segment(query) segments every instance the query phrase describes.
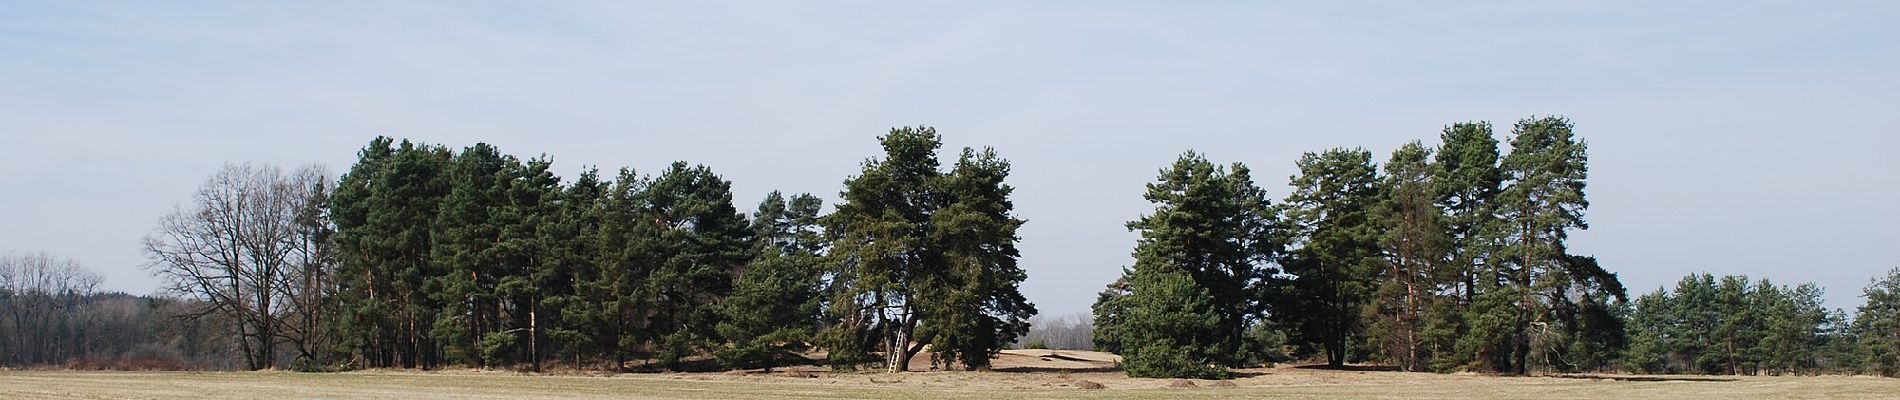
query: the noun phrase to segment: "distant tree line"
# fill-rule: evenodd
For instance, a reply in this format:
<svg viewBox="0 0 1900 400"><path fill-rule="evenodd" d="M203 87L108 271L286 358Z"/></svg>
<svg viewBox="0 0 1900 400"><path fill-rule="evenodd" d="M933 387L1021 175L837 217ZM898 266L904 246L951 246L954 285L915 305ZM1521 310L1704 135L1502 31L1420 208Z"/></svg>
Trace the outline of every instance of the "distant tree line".
<svg viewBox="0 0 1900 400"><path fill-rule="evenodd" d="M96 314L81 311L100 282L100 276L67 259L60 259L46 253L8 254L0 255L0 310L6 311L0 317L0 355L9 364L41 364L62 362L70 358L90 355L92 348L84 343L84 338L94 326L82 318Z"/></svg>
<svg viewBox="0 0 1900 400"><path fill-rule="evenodd" d="M1033 316L1029 321L1031 328L1021 339L1017 347L1031 349L1085 350L1091 350L1095 348L1093 341L1093 324L1089 315L1084 313L1057 317L1045 315Z"/></svg>
<svg viewBox="0 0 1900 400"><path fill-rule="evenodd" d="M0 254L0 366L48 366L73 368L158 369L233 369L236 351L219 326L223 321L217 318L177 318L189 314L194 307L191 301L96 291L101 276L74 261L42 252Z"/></svg>
<svg viewBox="0 0 1900 400"><path fill-rule="evenodd" d="M1099 296L1094 306L1095 347L1122 354L1130 376L1224 378L1232 368L1291 358L1321 358L1333 368L1349 363L1379 363L1410 371L1476 371L1514 374L1625 369L1646 372L1763 373L1891 371L1895 327L1892 289L1869 288L1869 304L1850 330L1842 312L1825 313L1813 285L1786 288L1729 277L1721 286L1691 277L1672 296L1659 292L1630 303L1622 283L1592 257L1570 253L1565 243L1570 231L1586 229L1587 146L1565 117L1533 117L1514 124L1504 153L1489 122L1458 123L1445 127L1435 148L1416 141L1399 147L1380 168L1364 149L1333 149L1301 156L1286 199L1273 205L1243 164L1218 165L1191 151L1163 170L1144 195L1156 209L1127 225L1141 236L1134 249L1135 263Z"/></svg>
<svg viewBox="0 0 1900 400"><path fill-rule="evenodd" d="M1686 276L1670 291L1659 290L1639 297L1629 313L1630 341L1624 360L1627 370L1654 373L1750 374L1793 375L1868 373L1894 377L1900 364L1894 359L1900 344L1895 330L1900 308L1900 269L1874 282L1864 291L1868 302L1858 310L1859 319L1850 319L1843 309L1826 310L1820 299L1823 290L1812 284L1778 286L1768 280L1752 281L1746 276L1715 276L1705 273Z"/></svg>

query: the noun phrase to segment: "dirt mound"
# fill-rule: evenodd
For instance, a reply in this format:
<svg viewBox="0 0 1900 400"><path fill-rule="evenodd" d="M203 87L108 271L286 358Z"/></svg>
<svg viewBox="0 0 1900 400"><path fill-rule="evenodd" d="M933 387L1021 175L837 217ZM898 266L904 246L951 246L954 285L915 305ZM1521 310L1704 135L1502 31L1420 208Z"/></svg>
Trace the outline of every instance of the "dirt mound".
<svg viewBox="0 0 1900 400"><path fill-rule="evenodd" d="M65 369L87 371L177 371L184 370L185 366L177 361L154 358L85 358L68 361L64 366Z"/></svg>
<svg viewBox="0 0 1900 400"><path fill-rule="evenodd" d="M1087 351L1063 350L1034 350L1021 349L1001 351L992 361L992 370L1010 372L1108 372L1117 371L1116 362L1120 361L1120 357L1110 353Z"/></svg>
<svg viewBox="0 0 1900 400"><path fill-rule="evenodd" d="M1170 388L1192 388L1199 387L1194 382L1186 379L1176 379L1169 382L1165 387Z"/></svg>
<svg viewBox="0 0 1900 400"><path fill-rule="evenodd" d="M1104 389L1107 387L1100 383L1095 382L1086 380L1082 380L1075 383L1075 386L1080 389L1091 390L1095 390Z"/></svg>

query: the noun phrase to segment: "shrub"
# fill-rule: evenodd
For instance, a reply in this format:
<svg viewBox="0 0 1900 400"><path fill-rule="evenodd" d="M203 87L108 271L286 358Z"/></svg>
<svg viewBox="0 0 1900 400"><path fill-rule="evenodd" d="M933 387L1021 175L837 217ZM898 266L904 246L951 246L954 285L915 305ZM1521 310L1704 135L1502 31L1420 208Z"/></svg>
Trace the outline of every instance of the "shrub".
<svg viewBox="0 0 1900 400"><path fill-rule="evenodd" d="M1122 366L1128 376L1140 378L1182 378L1205 379L1229 379L1232 373L1222 367L1191 359L1169 341L1161 341L1135 348L1127 349Z"/></svg>

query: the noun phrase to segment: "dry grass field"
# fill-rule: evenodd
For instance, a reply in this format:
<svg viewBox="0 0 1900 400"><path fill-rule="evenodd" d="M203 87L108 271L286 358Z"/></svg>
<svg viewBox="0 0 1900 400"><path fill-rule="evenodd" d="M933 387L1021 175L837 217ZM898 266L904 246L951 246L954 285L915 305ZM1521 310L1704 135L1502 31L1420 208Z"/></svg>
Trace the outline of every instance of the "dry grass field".
<svg viewBox="0 0 1900 400"><path fill-rule="evenodd" d="M179 372L0 371L0 399L583 399L606 398L647 399L770 399L809 398L884 399L1145 399L1149 398L1214 399L1270 398L1281 399L1618 399L1855 399L1900 398L1900 380L1865 377L1620 377L1616 380L1549 377L1521 378L1393 372L1337 371L1284 367L1243 371L1245 377L1227 382L1136 379L1098 369L1104 362L1084 352L1006 353L998 362L999 372L834 373L808 368L766 373L636 374L597 376L569 374L532 375L477 371L413 372L376 371L323 374L276 372L205 373ZM1085 382L1099 383L1104 389L1084 390Z"/></svg>

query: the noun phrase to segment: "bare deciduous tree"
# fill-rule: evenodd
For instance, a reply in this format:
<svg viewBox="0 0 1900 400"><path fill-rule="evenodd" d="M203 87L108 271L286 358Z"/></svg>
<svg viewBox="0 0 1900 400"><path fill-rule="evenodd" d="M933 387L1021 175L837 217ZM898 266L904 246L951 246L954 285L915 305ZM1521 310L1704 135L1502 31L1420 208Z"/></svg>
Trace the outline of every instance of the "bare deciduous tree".
<svg viewBox="0 0 1900 400"><path fill-rule="evenodd" d="M239 346L251 370L278 366L276 349L281 342L298 347L299 357L312 357L311 340L322 338L320 299L330 285L326 221L321 217L329 174L320 167L308 166L287 173L271 165L228 164L202 185L188 206L179 206L143 241L149 269L164 280L169 290L186 297L203 300L206 307L195 315L217 314L235 322Z"/></svg>

